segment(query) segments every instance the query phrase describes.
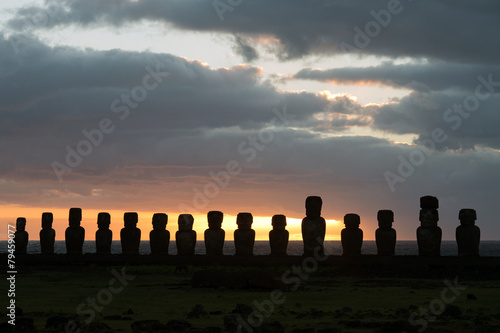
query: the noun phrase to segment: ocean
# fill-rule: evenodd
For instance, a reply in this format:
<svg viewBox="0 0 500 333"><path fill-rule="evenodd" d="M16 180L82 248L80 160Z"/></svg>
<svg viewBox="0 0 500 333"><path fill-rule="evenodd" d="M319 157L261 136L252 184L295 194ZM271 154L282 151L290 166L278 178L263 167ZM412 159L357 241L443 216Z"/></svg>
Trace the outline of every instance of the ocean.
<svg viewBox="0 0 500 333"><path fill-rule="evenodd" d="M418 255L417 241L398 241L396 244L396 255ZM480 256L500 256L500 241L481 241L480 246ZM456 241L442 241L441 248L441 256L456 256L458 252ZM342 247L340 241L325 241L325 252L329 255L342 255ZM270 247L268 241L256 241L254 248L254 255L266 255L270 254ZM303 255L303 245L302 241L290 241L288 247L287 253L290 255ZM362 254L373 255L377 253L376 245L375 241L364 241L362 247ZM29 241L27 250L29 254L40 254L40 245L39 241ZM95 241L84 241L83 253L95 253ZM223 251L224 255L233 255L235 250L233 241L226 241ZM55 241L55 254L66 254L65 241ZM145 255L150 254L150 250L149 241L141 241L139 252ZM111 248L112 254L121 254L121 249L120 241L113 241ZM195 254L205 254L205 247L203 241L198 241L196 245ZM177 253L175 241L170 241L169 248L169 254L175 255ZM6 253L8 241L0 241L0 253Z"/></svg>

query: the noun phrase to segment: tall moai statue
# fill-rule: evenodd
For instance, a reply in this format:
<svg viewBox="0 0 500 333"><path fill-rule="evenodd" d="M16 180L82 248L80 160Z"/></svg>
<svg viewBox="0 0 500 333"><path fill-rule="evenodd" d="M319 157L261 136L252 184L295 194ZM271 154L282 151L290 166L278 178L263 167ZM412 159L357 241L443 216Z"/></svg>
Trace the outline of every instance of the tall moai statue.
<svg viewBox="0 0 500 333"><path fill-rule="evenodd" d="M26 223L26 218L22 217L18 217L16 221L16 230L14 234L15 246L15 253L18 254L26 254L27 252L27 246L29 238L29 234L25 231Z"/></svg>
<svg viewBox="0 0 500 333"><path fill-rule="evenodd" d="M272 223L273 229L269 233L269 238L271 250L271 255L287 255L287 249L289 238L289 232L285 228L287 224L285 215L274 215L272 218Z"/></svg>
<svg viewBox="0 0 500 333"><path fill-rule="evenodd" d="M110 224L110 214L106 212L99 212L97 220L98 229L95 234L96 246L96 254L111 254L112 232L109 228Z"/></svg>
<svg viewBox="0 0 500 333"><path fill-rule="evenodd" d="M325 219L321 217L322 199L318 196L308 196L305 203L306 212L306 216L302 221L301 227L304 246L304 256L324 255L324 241L326 230L326 224Z"/></svg>
<svg viewBox="0 0 500 333"><path fill-rule="evenodd" d="M69 212L69 227L66 229L65 234L66 249L68 254L82 254L83 245L85 237L85 229L81 226L82 212L81 208L71 208Z"/></svg>
<svg viewBox="0 0 500 333"><path fill-rule="evenodd" d="M459 213L459 219L461 225L456 228L456 239L458 247L458 256L479 256L480 232L480 228L474 224L477 218L476 211L473 209L461 209Z"/></svg>
<svg viewBox="0 0 500 333"><path fill-rule="evenodd" d="M379 210L377 214L378 225L379 227L376 231L376 242L378 255L385 256L395 255L396 235L396 231L392 227L394 219L394 214L392 210Z"/></svg>
<svg viewBox="0 0 500 333"><path fill-rule="evenodd" d="M241 256L252 256L255 240L255 231L251 228L253 223L253 217L251 213L244 212L242 213L238 213L236 222L238 227L234 232L235 254Z"/></svg>
<svg viewBox="0 0 500 333"><path fill-rule="evenodd" d="M345 228L341 232L341 241L343 249L343 256L356 256L361 255L361 250L363 239L363 231L359 228L360 222L360 215L350 213L344 216L344 220Z"/></svg>
<svg viewBox="0 0 500 333"><path fill-rule="evenodd" d="M437 198L432 196L424 196L420 198L420 203L421 211L420 209L419 219L421 223L421 226L417 228L417 240L419 252L419 256L440 256L440 248L442 236L442 230L437 224L439 220L438 207L439 209L439 203Z"/></svg>
<svg viewBox="0 0 500 333"><path fill-rule="evenodd" d="M223 213L219 211L208 211L207 216L208 224L209 228L205 230L204 234L205 246L207 255L223 255L223 250L225 238L225 231L221 227L223 220Z"/></svg>
<svg viewBox="0 0 500 333"><path fill-rule="evenodd" d="M167 214L163 213L154 213L152 220L153 230L151 230L149 236L150 240L150 244L151 254L157 255L168 255L168 251L170 239L170 232L166 228L168 222L168 218Z"/></svg>
<svg viewBox="0 0 500 333"><path fill-rule="evenodd" d="M124 228L121 229L120 234L122 253L126 255L134 255L139 254L139 248L141 236L141 229L137 228L138 218L138 214L135 212L125 212L124 215Z"/></svg>
<svg viewBox="0 0 500 333"><path fill-rule="evenodd" d="M54 254L55 235L55 231L52 227L53 221L53 214L49 212L43 212L41 222L42 228L39 234L40 238L40 245L42 254Z"/></svg>
<svg viewBox="0 0 500 333"><path fill-rule="evenodd" d="M193 230L194 218L191 214L180 214L178 218L178 226L179 230L176 232L176 243L177 251L178 255L194 255L195 253L196 240L197 236L196 231Z"/></svg>

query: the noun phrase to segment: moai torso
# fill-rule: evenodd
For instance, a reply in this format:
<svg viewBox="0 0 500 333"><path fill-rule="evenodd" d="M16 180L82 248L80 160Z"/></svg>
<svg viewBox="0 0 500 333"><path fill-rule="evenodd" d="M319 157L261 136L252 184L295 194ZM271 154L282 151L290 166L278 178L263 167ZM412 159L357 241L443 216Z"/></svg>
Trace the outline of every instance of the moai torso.
<svg viewBox="0 0 500 333"><path fill-rule="evenodd" d="M54 254L55 231L52 227L53 219L53 214L49 212L44 212L42 215L42 228L39 234L40 238L40 245L42 254Z"/></svg>
<svg viewBox="0 0 500 333"><path fill-rule="evenodd" d="M343 256L354 256L361 255L361 250L363 238L363 232L359 227L360 221L360 217L356 214L346 214L344 217L344 223L346 227L341 232L341 241L343 249Z"/></svg>
<svg viewBox="0 0 500 333"><path fill-rule="evenodd" d="M237 221L238 229L234 231L235 253L237 255L244 255L249 256L253 255L253 250L255 239L255 231L251 228L253 221L253 217L251 213L239 213L237 216Z"/></svg>
<svg viewBox="0 0 500 333"><path fill-rule="evenodd" d="M394 220L394 213L390 210L380 210L377 215L378 224L379 228L376 230L376 239L377 251L378 255L387 256L391 255L395 255L396 235L396 231L392 228L392 224Z"/></svg>
<svg viewBox="0 0 500 333"><path fill-rule="evenodd" d="M112 236L112 232L109 228L110 222L110 214L105 212L98 213L98 222L97 220L98 229L95 234L96 242L96 254L110 254L111 252Z"/></svg>
<svg viewBox="0 0 500 333"><path fill-rule="evenodd" d="M480 228L475 225L475 222L477 218L475 209L461 209L459 213L459 218L461 225L456 228L456 239L458 247L458 256L479 256L480 232Z"/></svg>
<svg viewBox="0 0 500 333"><path fill-rule="evenodd" d="M283 215L274 215L272 218L272 223L273 229L269 233L269 238L271 250L271 255L286 255L289 238L289 232L285 228L287 224L286 221L286 217Z"/></svg>
<svg viewBox="0 0 500 333"><path fill-rule="evenodd" d="M223 255L223 250L225 238L225 231L221 227L223 220L223 213L219 211L210 211L207 215L208 222L209 228L205 230L204 234L206 253L208 255Z"/></svg>
<svg viewBox="0 0 500 333"><path fill-rule="evenodd" d="M168 255L168 250L170 239L170 233L166 228L168 221L168 216L163 213L155 213L152 220L153 229L150 233L150 242L151 254L161 254Z"/></svg>
<svg viewBox="0 0 500 333"><path fill-rule="evenodd" d="M321 197L315 196L311 196L306 199L306 216L302 221L301 228L304 246L304 255L308 256L312 256L316 254L320 255L324 255L324 241L326 230L326 221L321 216L322 201Z"/></svg>
<svg viewBox="0 0 500 333"><path fill-rule="evenodd" d="M419 219L422 225L417 230L417 240L419 251L419 256L440 256L440 248L442 236L442 231L437 225L439 220L438 207L439 207L437 198L430 196L423 196L420 200L421 209Z"/></svg>
<svg viewBox="0 0 500 333"><path fill-rule="evenodd" d="M120 234L121 243L122 249L122 254L139 254L139 249L141 234L141 229L137 228L138 218L138 214L135 212L125 212L124 215L124 228L121 229Z"/></svg>
<svg viewBox="0 0 500 333"><path fill-rule="evenodd" d="M176 233L176 243L177 251L178 255L194 255L195 253L196 240L197 236L196 231L193 230L194 219L191 214L181 214L178 218L178 225L179 229Z"/></svg>
<svg viewBox="0 0 500 333"><path fill-rule="evenodd" d="M21 217L17 219L16 224L16 230L14 235L15 245L15 253L18 254L26 254L27 252L27 246L29 238L29 234L25 231L26 223L26 219L23 217Z"/></svg>
<svg viewBox="0 0 500 333"><path fill-rule="evenodd" d="M66 229L65 234L66 248L68 254L82 254L83 245L85 237L85 232L84 228L80 226L81 221L82 217L82 210L79 208L71 208L69 214L69 227Z"/></svg>

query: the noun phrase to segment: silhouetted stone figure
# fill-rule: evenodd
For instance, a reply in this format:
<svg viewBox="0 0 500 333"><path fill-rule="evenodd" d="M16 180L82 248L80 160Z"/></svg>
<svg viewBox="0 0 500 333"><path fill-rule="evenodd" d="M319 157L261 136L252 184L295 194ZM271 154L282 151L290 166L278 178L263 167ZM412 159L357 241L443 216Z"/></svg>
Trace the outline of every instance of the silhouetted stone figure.
<svg viewBox="0 0 500 333"><path fill-rule="evenodd" d="M253 221L253 217L251 213L239 213L237 216L237 222L238 228L234 232L235 254L243 256L249 256L253 255L253 250L255 239L255 231L251 228Z"/></svg>
<svg viewBox="0 0 500 333"><path fill-rule="evenodd" d="M219 211L209 211L207 214L209 228L205 230L204 235L206 251L206 255L223 255L223 250L225 238L225 231L221 227L223 220L223 213Z"/></svg>
<svg viewBox="0 0 500 333"><path fill-rule="evenodd" d="M23 217L21 217L16 219L16 230L14 234L15 246L15 253L18 254L26 254L27 252L27 246L29 238L29 234L25 231L26 223L26 219Z"/></svg>
<svg viewBox="0 0 500 333"><path fill-rule="evenodd" d="M71 208L69 212L69 227L66 229L65 234L66 249L68 254L82 254L82 250L85 237L85 232L84 228L80 226L82 217L82 212L81 208Z"/></svg>
<svg viewBox="0 0 500 333"><path fill-rule="evenodd" d="M125 212L124 215L124 228L121 229L120 234L121 244L122 250L122 254L129 255L139 254L139 248L141 236L141 229L137 228L138 218L138 214L135 212Z"/></svg>
<svg viewBox="0 0 500 333"><path fill-rule="evenodd" d="M379 227L376 231L376 242L378 255L387 256L391 255L395 255L396 235L396 231L392 228L392 224L394 220L394 214L392 210L379 210L377 215L378 225Z"/></svg>
<svg viewBox="0 0 500 333"><path fill-rule="evenodd" d="M98 229L95 234L96 244L96 254L110 254L111 252L112 236L112 232L109 228L110 222L110 214L105 212L99 212L97 221Z"/></svg>
<svg viewBox="0 0 500 333"><path fill-rule="evenodd" d="M323 255L324 253L324 241L326 229L326 221L321 217L322 199L318 196L308 196L305 203L306 211L306 216L302 221L301 227L304 246L304 256Z"/></svg>
<svg viewBox="0 0 500 333"><path fill-rule="evenodd" d="M421 223L421 226L417 228L417 240L419 251L419 256L440 256L440 248L442 236L441 228L436 225L439 220L439 216L438 211L439 203L437 198L432 196L425 196L420 198L420 203L421 211L420 209L419 219Z"/></svg>
<svg viewBox="0 0 500 333"><path fill-rule="evenodd" d="M459 219L461 225L456 228L456 239L458 247L458 256L479 256L480 232L480 228L475 225L475 222L477 218L475 209L461 209L459 213Z"/></svg>
<svg viewBox="0 0 500 333"><path fill-rule="evenodd" d="M177 251L178 255L194 255L195 253L196 240L197 236L196 231L193 230L194 219L191 214L180 214L178 218L178 225L179 229L176 233L176 243Z"/></svg>
<svg viewBox="0 0 500 333"><path fill-rule="evenodd" d="M359 228L360 220L359 215L355 214L346 214L344 217L344 223L346 227L341 232L341 241L343 249L343 256L354 256L361 255L361 250L363 238L363 231Z"/></svg>
<svg viewBox="0 0 500 333"><path fill-rule="evenodd" d="M164 213L154 213L152 220L153 230L151 230L149 235L150 239L150 244L151 254L159 254L168 255L168 251L170 239L170 232L166 228L168 221L168 216Z"/></svg>
<svg viewBox="0 0 500 333"><path fill-rule="evenodd" d="M269 233L269 238L271 250L271 255L286 255L289 238L289 232L285 228L287 224L285 215L274 215L272 218L272 223L273 229Z"/></svg>
<svg viewBox="0 0 500 333"><path fill-rule="evenodd" d="M55 231L52 227L53 219L53 214L49 212L42 213L42 218L41 222L42 228L39 234L40 238L40 245L42 254L54 254Z"/></svg>

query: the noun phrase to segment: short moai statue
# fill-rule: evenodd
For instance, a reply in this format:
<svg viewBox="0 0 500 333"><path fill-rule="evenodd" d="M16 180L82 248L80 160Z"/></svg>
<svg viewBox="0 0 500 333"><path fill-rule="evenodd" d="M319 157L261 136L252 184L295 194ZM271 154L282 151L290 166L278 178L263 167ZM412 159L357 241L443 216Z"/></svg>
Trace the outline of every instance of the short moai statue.
<svg viewBox="0 0 500 333"><path fill-rule="evenodd" d="M421 226L417 228L417 239L419 256L440 256L440 248L442 236L442 230L437 224L439 220L439 212L438 214L439 203L437 198L432 196L425 196L420 198L420 203L421 211L420 209L419 219L421 223Z"/></svg>
<svg viewBox="0 0 500 333"><path fill-rule="evenodd" d="M237 215L237 222L238 229L234 230L234 234L235 254L241 256L252 256L255 240L255 232L252 228L253 218L252 214L244 212Z"/></svg>
<svg viewBox="0 0 500 333"><path fill-rule="evenodd" d="M377 214L378 225L379 227L376 231L376 239L377 251L378 255L384 256L388 256L395 255L396 235L396 231L392 228L392 224L394 220L394 214L392 210L379 210Z"/></svg>
<svg viewBox="0 0 500 333"><path fill-rule="evenodd" d="M178 218L178 227L179 229L176 233L176 244L178 256L179 255L187 256L195 254L195 249L197 236L196 231L193 230L194 218L191 214L180 214Z"/></svg>
<svg viewBox="0 0 500 333"><path fill-rule="evenodd" d="M27 252L27 246L29 238L29 234L25 231L26 225L26 218L22 217L18 217L16 221L16 230L14 234L15 246L15 253L18 254L26 254Z"/></svg>
<svg viewBox="0 0 500 333"><path fill-rule="evenodd" d="M289 232L285 228L287 224L285 215L274 215L272 218L272 225L273 229L269 233L269 238L271 250L271 255L287 255L287 249L289 238Z"/></svg>
<svg viewBox="0 0 500 333"><path fill-rule="evenodd" d="M480 232L480 228L474 224L477 218L476 211L473 209L461 209L459 213L459 219L461 225L456 228L456 239L458 247L458 256L479 256Z"/></svg>
<svg viewBox="0 0 500 333"><path fill-rule="evenodd" d="M66 249L68 254L82 254L84 240L85 238L85 229L81 225L82 216L82 212L81 208L71 208L69 212L69 227L66 229L65 234Z"/></svg>
<svg viewBox="0 0 500 333"><path fill-rule="evenodd" d="M325 219L321 217L322 199L318 196L308 196L305 203L306 212L306 216L302 221L301 228L304 247L304 256L324 255L324 241L326 230L326 224Z"/></svg>
<svg viewBox="0 0 500 333"><path fill-rule="evenodd" d="M363 239L363 231L359 227L360 223L360 219L359 215L350 213L344 216L344 220L345 228L341 232L341 241L343 249L343 256L356 256L361 255L361 250Z"/></svg>
<svg viewBox="0 0 500 333"><path fill-rule="evenodd" d="M163 213L154 213L152 220L153 230L151 230L149 236L150 240L150 244L151 254L156 255L168 255L168 251L170 239L170 232L166 228L168 222L168 218L167 214Z"/></svg>
<svg viewBox="0 0 500 333"><path fill-rule="evenodd" d="M110 214L105 212L99 212L97 220L98 229L95 234L96 246L96 253L105 255L106 254L111 254L112 232L109 228L110 224Z"/></svg>
<svg viewBox="0 0 500 333"><path fill-rule="evenodd" d="M138 214L135 212L125 212L124 215L124 228L121 229L120 233L120 237L122 250L122 254L129 255L134 255L139 254L139 248L141 236L141 229L137 228L138 218Z"/></svg>
<svg viewBox="0 0 500 333"><path fill-rule="evenodd" d="M208 255L223 255L223 250L225 238L225 231L221 227L223 220L223 213L219 211L208 211L207 216L208 224L209 228L205 230L204 234L206 253Z"/></svg>
<svg viewBox="0 0 500 333"><path fill-rule="evenodd" d="M41 222L42 228L39 234L40 238L40 245L42 254L54 254L55 235L55 231L52 227L53 221L53 214L49 212L43 212Z"/></svg>

